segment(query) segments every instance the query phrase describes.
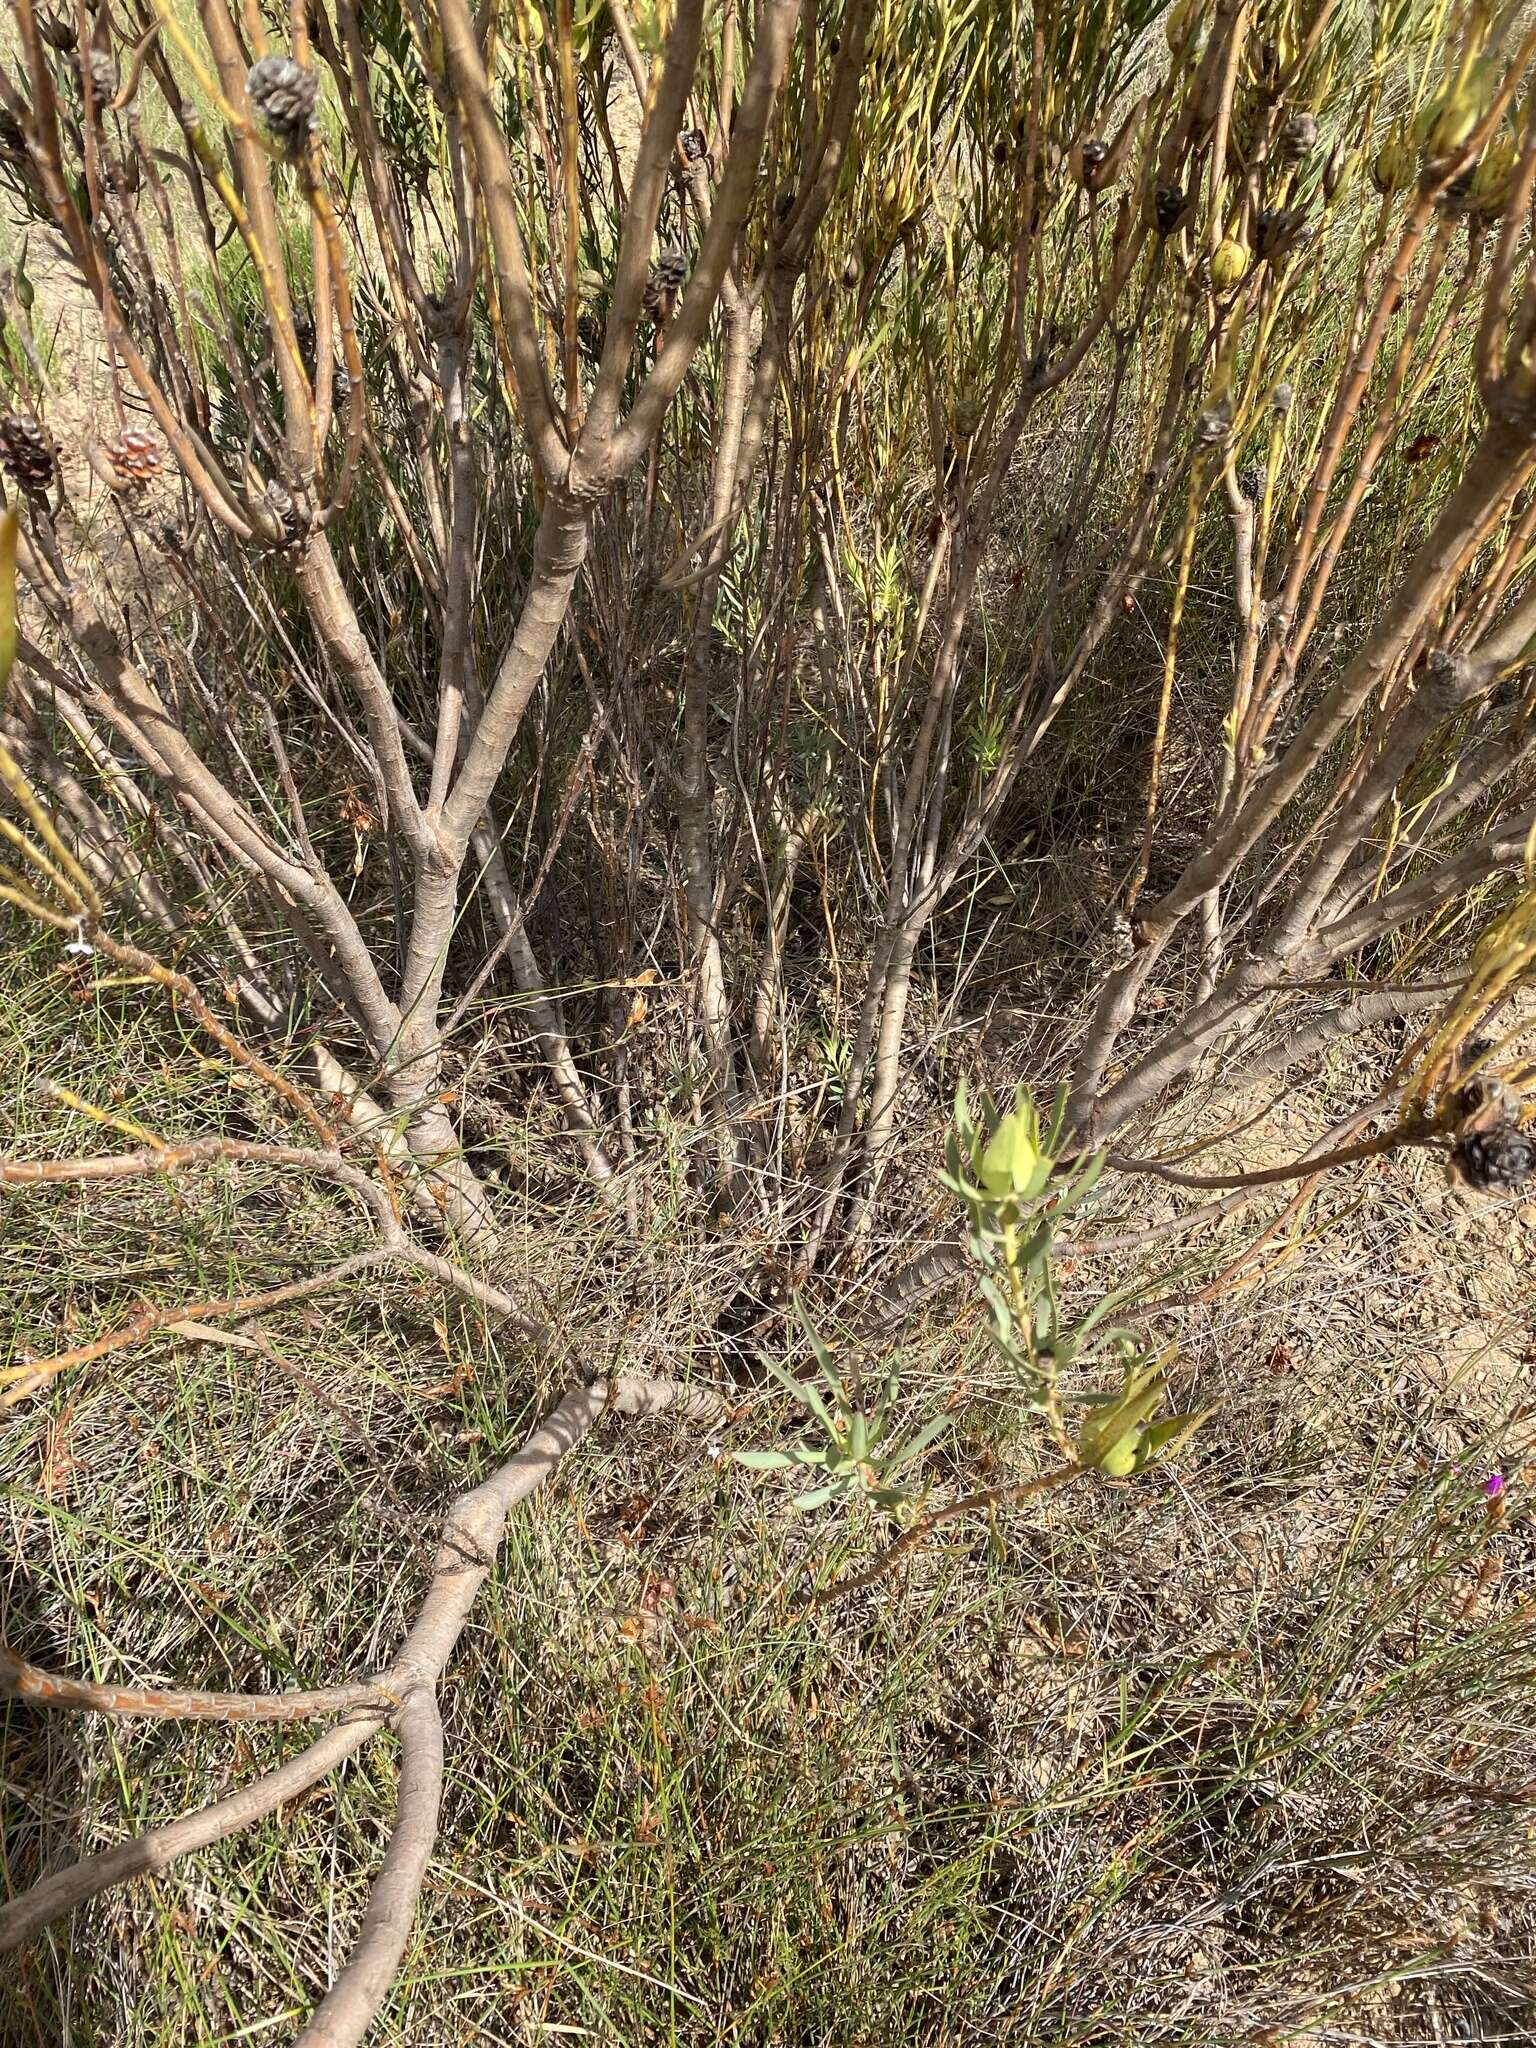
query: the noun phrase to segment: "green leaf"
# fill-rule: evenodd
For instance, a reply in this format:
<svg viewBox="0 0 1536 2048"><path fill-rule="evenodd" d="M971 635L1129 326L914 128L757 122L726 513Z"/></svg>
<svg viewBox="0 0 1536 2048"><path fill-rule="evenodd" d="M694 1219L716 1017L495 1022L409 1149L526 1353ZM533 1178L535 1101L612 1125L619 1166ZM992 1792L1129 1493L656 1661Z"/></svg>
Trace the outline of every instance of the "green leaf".
<svg viewBox="0 0 1536 2048"><path fill-rule="evenodd" d="M1125 1305L1125 1294L1105 1297L1082 1317L1076 1327L1080 1337L1085 1337L1092 1333L1105 1315L1112 1313ZM1134 1349L1139 1349L1140 1340L1135 1332L1124 1326L1110 1326L1100 1331L1100 1343L1113 1346L1128 1341Z"/></svg>
<svg viewBox="0 0 1536 2048"><path fill-rule="evenodd" d="M797 1461L791 1454L774 1450L743 1450L731 1453L733 1461L749 1469L763 1471L780 1470L792 1467Z"/></svg>
<svg viewBox="0 0 1536 2048"><path fill-rule="evenodd" d="M937 1177L941 1185L946 1187L968 1206L974 1207L988 1200L986 1192L964 1176L962 1172L950 1173L941 1170Z"/></svg>
<svg viewBox="0 0 1536 2048"><path fill-rule="evenodd" d="M840 1479L812 1489L793 1498L792 1505L798 1509L807 1510L820 1506L846 1490L846 1482Z"/></svg>
<svg viewBox="0 0 1536 2048"><path fill-rule="evenodd" d="M978 1286L991 1312L997 1338L1005 1345L1011 1343L1013 1336L1013 1321L1010 1308L997 1284L984 1274L978 1276Z"/></svg>
<svg viewBox="0 0 1536 2048"><path fill-rule="evenodd" d="M1145 1444L1148 1459L1176 1448L1195 1433L1215 1411L1214 1406L1208 1406L1198 1411L1183 1411L1170 1416L1148 1428L1145 1433Z"/></svg>
<svg viewBox="0 0 1536 2048"><path fill-rule="evenodd" d="M1127 1432L1139 1432L1140 1425L1155 1413L1164 1396L1165 1386L1159 1367L1153 1367L1157 1375L1149 1384L1143 1375L1132 1375L1120 1397L1108 1407L1085 1418L1076 1438L1082 1462L1103 1468L1103 1457L1121 1443Z"/></svg>
<svg viewBox="0 0 1536 2048"><path fill-rule="evenodd" d="M1051 1163L1043 1160L1038 1141L1038 1126L1032 1103L1026 1095L1014 1113L1015 1132L1012 1171L1012 1183L1015 1190L1027 1199L1039 1181L1043 1186L1041 1171L1042 1165L1048 1178Z"/></svg>
<svg viewBox="0 0 1536 2048"><path fill-rule="evenodd" d="M1093 1156L1084 1170L1069 1186L1061 1198L1061 1208L1075 1208L1085 1201L1101 1177L1108 1157L1107 1151L1101 1151Z"/></svg>
<svg viewBox="0 0 1536 2048"><path fill-rule="evenodd" d="M769 1358L763 1361L769 1370L795 1399L810 1411L831 1434L834 1427L832 1415L815 1389L810 1384L800 1382L779 1362Z"/></svg>
<svg viewBox="0 0 1536 2048"><path fill-rule="evenodd" d="M1068 1401L1080 1405L1086 1410L1094 1410L1103 1411L1114 1405L1122 1397L1119 1392L1111 1393L1092 1391L1068 1392L1064 1398Z"/></svg>
<svg viewBox="0 0 1536 2048"><path fill-rule="evenodd" d="M797 1296L796 1307L802 1327L818 1367L836 1405L841 1406L845 1398L844 1382L836 1366L833 1350L822 1338L809 1320L802 1303Z"/></svg>
<svg viewBox="0 0 1536 2048"><path fill-rule="evenodd" d="M1021 1244L1019 1260L1032 1277L1041 1283L1049 1269L1053 1243L1049 1219L1042 1217Z"/></svg>
<svg viewBox="0 0 1536 2048"><path fill-rule="evenodd" d="M999 1123L983 1152L979 1165L979 1174L984 1189L995 1197L1012 1191L1017 1128L1014 1117L1008 1116Z"/></svg>
<svg viewBox="0 0 1536 2048"><path fill-rule="evenodd" d="M1101 1450L1093 1461L1097 1469L1109 1477L1121 1478L1130 1476L1137 1468L1140 1461L1141 1443L1139 1432L1133 1424Z"/></svg>
<svg viewBox="0 0 1536 2048"><path fill-rule="evenodd" d="M1064 1082L1059 1084L1054 1095L1051 1116L1042 1143L1042 1150L1054 1157L1058 1152L1064 1126L1069 1094L1068 1085Z"/></svg>
<svg viewBox="0 0 1536 2048"><path fill-rule="evenodd" d="M906 1443L884 1462L884 1473L893 1473L917 1457L953 1427L954 1418L946 1413L935 1417L926 1424Z"/></svg>
<svg viewBox="0 0 1536 2048"><path fill-rule="evenodd" d="M808 1390L780 1361L766 1357L763 1362L768 1370L795 1399L803 1401Z"/></svg>

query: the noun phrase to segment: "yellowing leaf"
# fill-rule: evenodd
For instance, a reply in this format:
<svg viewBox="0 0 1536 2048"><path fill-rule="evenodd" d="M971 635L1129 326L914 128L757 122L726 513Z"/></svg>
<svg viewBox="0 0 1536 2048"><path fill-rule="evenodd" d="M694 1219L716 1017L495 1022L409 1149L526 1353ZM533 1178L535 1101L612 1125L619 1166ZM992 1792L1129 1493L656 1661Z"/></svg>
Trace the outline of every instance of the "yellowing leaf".
<svg viewBox="0 0 1536 2048"><path fill-rule="evenodd" d="M1014 1156L1017 1133L1017 1117L1010 1115L1001 1120L983 1153L979 1169L982 1184L988 1193L1001 1194L1010 1192L1013 1182Z"/></svg>
<svg viewBox="0 0 1536 2048"><path fill-rule="evenodd" d="M1107 1476L1119 1478L1129 1476L1136 1468L1139 1450L1139 1432L1133 1427L1128 1429L1107 1448L1101 1452L1097 1460L1097 1468Z"/></svg>

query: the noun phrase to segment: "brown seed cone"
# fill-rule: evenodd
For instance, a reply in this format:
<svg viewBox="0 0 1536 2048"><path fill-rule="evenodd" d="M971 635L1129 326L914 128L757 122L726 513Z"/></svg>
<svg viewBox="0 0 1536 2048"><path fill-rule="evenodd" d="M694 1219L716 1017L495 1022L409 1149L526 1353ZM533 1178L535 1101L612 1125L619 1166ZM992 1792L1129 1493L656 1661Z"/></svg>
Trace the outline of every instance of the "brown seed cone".
<svg viewBox="0 0 1536 2048"><path fill-rule="evenodd" d="M33 414L10 413L0 418L0 466L23 491L34 493L46 491L54 479L57 465L56 451L47 430Z"/></svg>
<svg viewBox="0 0 1536 2048"><path fill-rule="evenodd" d="M1499 1123L1489 1129L1468 1131L1461 1137L1451 1156L1462 1178L1472 1186L1486 1191L1511 1192L1524 1186L1536 1170L1536 1138L1511 1123Z"/></svg>
<svg viewBox="0 0 1536 2048"><path fill-rule="evenodd" d="M688 260L685 252L677 248L664 248L650 271L644 291L643 300L645 310L654 317L670 319L688 275Z"/></svg>
<svg viewBox="0 0 1536 2048"><path fill-rule="evenodd" d="M287 55L267 55L251 67L247 77L247 92L281 150L290 157L301 156L315 130L318 95L318 74Z"/></svg>
<svg viewBox="0 0 1536 2048"><path fill-rule="evenodd" d="M163 457L159 441L151 431L143 427L129 426L103 445L102 452L113 473L122 483L140 485L147 482L161 470Z"/></svg>

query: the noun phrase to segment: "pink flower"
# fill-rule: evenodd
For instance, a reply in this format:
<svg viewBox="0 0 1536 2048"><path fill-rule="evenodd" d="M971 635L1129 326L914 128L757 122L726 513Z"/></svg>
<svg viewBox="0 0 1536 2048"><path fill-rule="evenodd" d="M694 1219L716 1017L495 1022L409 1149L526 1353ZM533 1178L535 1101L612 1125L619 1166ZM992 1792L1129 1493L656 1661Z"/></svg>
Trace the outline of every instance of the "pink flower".
<svg viewBox="0 0 1536 2048"><path fill-rule="evenodd" d="M1488 1476L1484 1486L1485 1495L1490 1501L1498 1499L1503 1493L1505 1488L1505 1481L1503 1475L1497 1472L1493 1472Z"/></svg>

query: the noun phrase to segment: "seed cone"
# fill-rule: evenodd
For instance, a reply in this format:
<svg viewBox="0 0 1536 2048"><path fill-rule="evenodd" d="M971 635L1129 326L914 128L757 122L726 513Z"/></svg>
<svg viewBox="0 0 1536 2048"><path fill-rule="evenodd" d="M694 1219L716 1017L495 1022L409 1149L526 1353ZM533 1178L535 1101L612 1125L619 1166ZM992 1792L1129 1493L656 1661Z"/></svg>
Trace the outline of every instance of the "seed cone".
<svg viewBox="0 0 1536 2048"><path fill-rule="evenodd" d="M53 481L56 471L56 455L53 443L44 426L34 415L12 413L0 418L0 466L23 491L36 494L46 491Z"/></svg>
<svg viewBox="0 0 1536 2048"><path fill-rule="evenodd" d="M654 318L667 319L671 317L687 278L689 265L686 252L674 247L663 250L649 272L643 299L645 309Z"/></svg>
<svg viewBox="0 0 1536 2048"><path fill-rule="evenodd" d="M1254 243L1258 255L1265 260L1276 261L1286 254L1299 242L1304 226L1304 216L1299 209L1265 209L1257 215L1254 225Z"/></svg>
<svg viewBox="0 0 1536 2048"><path fill-rule="evenodd" d="M159 473L162 465L162 453L158 439L151 431L143 427L129 426L103 445L102 452L110 469L119 482L128 485L143 485Z"/></svg>
<svg viewBox="0 0 1536 2048"><path fill-rule="evenodd" d="M1404 191L1415 179L1417 168L1416 157L1411 145L1400 131L1394 129L1372 159L1370 170L1372 181L1378 191L1385 196Z"/></svg>
<svg viewBox="0 0 1536 2048"><path fill-rule="evenodd" d="M301 535L305 524L291 494L279 480L273 479L265 485L256 501L257 506L275 522L280 531L279 547L289 545Z"/></svg>
<svg viewBox="0 0 1536 2048"><path fill-rule="evenodd" d="M1317 144L1319 133L1317 119L1309 112L1303 111L1292 115L1282 127L1279 143L1279 152L1284 161L1301 162L1311 155Z"/></svg>
<svg viewBox="0 0 1536 2048"><path fill-rule="evenodd" d="M119 78L111 53L105 50L93 48L88 52L84 66L77 53L68 60L68 70L77 97L84 99L84 73L88 70L92 97L98 114L111 104L118 90Z"/></svg>
<svg viewBox="0 0 1536 2048"><path fill-rule="evenodd" d="M1074 153L1073 171L1079 183L1090 189L1096 189L1097 178L1109 156L1109 145L1101 139L1091 139L1082 143Z"/></svg>
<svg viewBox="0 0 1536 2048"><path fill-rule="evenodd" d="M1234 412L1229 398L1219 398L1198 414L1195 424L1195 439L1202 445L1215 446L1225 442L1231 434Z"/></svg>
<svg viewBox="0 0 1536 2048"><path fill-rule="evenodd" d="M315 130L318 81L316 74L290 57L270 55L253 64L247 76L247 93L284 154L294 158L302 153Z"/></svg>
<svg viewBox="0 0 1536 2048"><path fill-rule="evenodd" d="M1511 1123L1501 1122L1488 1129L1468 1132L1457 1145L1452 1156L1461 1175L1471 1186L1488 1191L1512 1191L1522 1187L1536 1170L1536 1139Z"/></svg>
<svg viewBox="0 0 1536 2048"><path fill-rule="evenodd" d="M1173 234L1178 228L1188 210L1188 200L1183 188L1176 184L1158 185L1154 197L1154 215L1156 228L1160 235L1167 236Z"/></svg>
<svg viewBox="0 0 1536 2048"><path fill-rule="evenodd" d="M1249 268L1249 253L1241 241L1229 235L1218 245L1209 258L1209 273L1212 284L1218 291L1231 290L1241 283Z"/></svg>

